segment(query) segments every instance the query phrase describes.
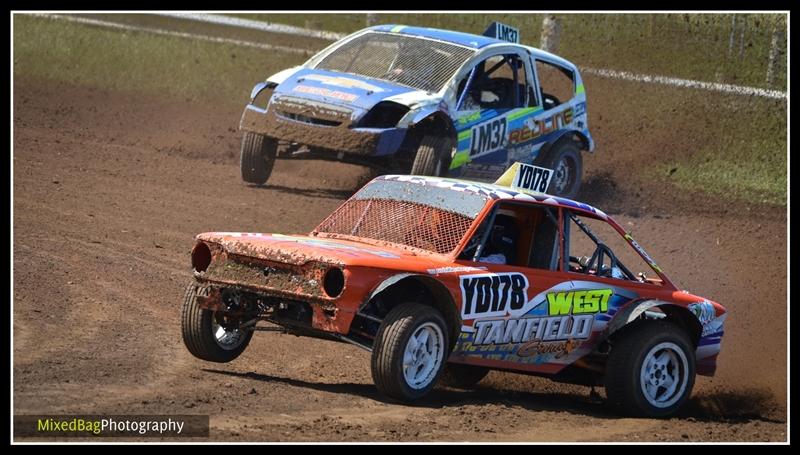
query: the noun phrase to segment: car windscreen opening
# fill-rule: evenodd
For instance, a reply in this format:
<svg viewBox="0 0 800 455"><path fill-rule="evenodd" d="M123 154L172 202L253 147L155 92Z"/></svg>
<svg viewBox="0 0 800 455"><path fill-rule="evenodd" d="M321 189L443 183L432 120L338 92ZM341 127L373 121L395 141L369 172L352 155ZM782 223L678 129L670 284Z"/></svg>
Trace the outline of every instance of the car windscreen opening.
<svg viewBox="0 0 800 455"><path fill-rule="evenodd" d="M463 64L474 54L475 50L462 46L418 37L376 32L368 32L345 43L320 60L314 68L318 69L353 74L387 81L430 92L438 92Z"/></svg>
<svg viewBox="0 0 800 455"><path fill-rule="evenodd" d="M369 241L386 242L447 255L456 248L488 200L487 195L404 181L376 180L362 189L320 224L315 231L329 237L344 237Z"/></svg>

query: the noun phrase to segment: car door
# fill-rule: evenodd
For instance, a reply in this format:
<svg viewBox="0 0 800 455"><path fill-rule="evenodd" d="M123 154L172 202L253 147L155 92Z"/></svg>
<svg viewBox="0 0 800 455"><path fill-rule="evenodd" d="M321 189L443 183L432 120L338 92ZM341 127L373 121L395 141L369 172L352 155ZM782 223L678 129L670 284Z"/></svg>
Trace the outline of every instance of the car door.
<svg viewBox="0 0 800 455"><path fill-rule="evenodd" d="M553 374L569 363L565 360L591 333L593 313L584 307L581 315L565 307L566 296L558 294L573 292L564 269L566 262L562 260L564 221L557 208L527 203L499 202L474 234L483 240L468 243L458 262L474 271L460 275L462 331L449 361L482 366ZM500 216L513 218L518 228L513 252L505 252L506 263L496 263L490 259L498 255L490 246L496 220Z"/></svg>
<svg viewBox="0 0 800 455"><path fill-rule="evenodd" d="M556 61L550 61L541 56L530 56L533 81L533 91L537 98L536 109L526 114L515 123L509 133L509 148L514 151L510 154L511 162L518 161L534 165L543 146L554 141L569 128L582 132L585 130L586 116L585 102L579 102L583 88L577 84L577 76L573 70L560 64Z"/></svg>
<svg viewBox="0 0 800 455"><path fill-rule="evenodd" d="M534 112L539 99L534 89L530 60L520 52L511 51L506 48L477 62L457 83L454 121L458 137L458 145L450 166L450 176L472 178L478 180L494 180L509 166L509 134L522 118Z"/></svg>

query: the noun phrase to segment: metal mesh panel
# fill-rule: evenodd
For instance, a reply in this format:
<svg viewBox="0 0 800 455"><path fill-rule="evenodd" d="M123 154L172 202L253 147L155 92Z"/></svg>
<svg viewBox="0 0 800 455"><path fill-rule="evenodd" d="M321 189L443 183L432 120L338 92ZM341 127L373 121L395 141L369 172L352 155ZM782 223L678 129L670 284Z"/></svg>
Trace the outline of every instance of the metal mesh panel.
<svg viewBox="0 0 800 455"><path fill-rule="evenodd" d="M421 90L438 92L464 62L474 54L475 50L455 45L414 37L374 32L369 32L346 43L321 60L315 67L319 69L349 73L390 81Z"/></svg>
<svg viewBox="0 0 800 455"><path fill-rule="evenodd" d="M454 250L474 220L469 217L413 202L376 199L350 199L319 225L316 231L320 232L365 238L414 247L442 254L447 254Z"/></svg>

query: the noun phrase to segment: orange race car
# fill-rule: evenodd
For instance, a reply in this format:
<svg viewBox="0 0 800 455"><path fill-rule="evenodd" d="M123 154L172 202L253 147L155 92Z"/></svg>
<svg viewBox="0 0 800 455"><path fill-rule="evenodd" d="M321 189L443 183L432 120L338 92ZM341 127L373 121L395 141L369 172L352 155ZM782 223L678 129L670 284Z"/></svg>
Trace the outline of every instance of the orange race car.
<svg viewBox="0 0 800 455"><path fill-rule="evenodd" d="M609 216L589 205L533 191L546 187L547 169L516 163L494 185L444 178L398 175L376 177L306 235L216 232L199 234L191 255L195 279L187 288L181 317L184 343L194 356L212 362L230 362L243 352L256 330L272 330L351 343L370 351L373 381L381 393L400 400L415 400L427 394L441 380L451 386L466 388L476 384L492 369L547 376L555 380L606 388L608 402L633 415L670 416L689 398L696 374L714 375L726 311L720 304L678 289L627 232ZM653 276L630 271L636 263Z"/></svg>

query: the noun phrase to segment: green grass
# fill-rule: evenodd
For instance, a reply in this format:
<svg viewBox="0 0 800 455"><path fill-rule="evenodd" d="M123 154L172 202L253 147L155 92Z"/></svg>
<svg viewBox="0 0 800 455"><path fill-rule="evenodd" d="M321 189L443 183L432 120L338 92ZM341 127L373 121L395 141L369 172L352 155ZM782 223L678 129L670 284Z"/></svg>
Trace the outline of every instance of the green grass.
<svg viewBox="0 0 800 455"><path fill-rule="evenodd" d="M305 59L302 55L279 53L281 58L275 58L276 52L227 44L192 40L178 37L162 36L139 32L114 30L25 15L15 15L13 54L15 78L44 79L109 89L134 91L160 95L167 94L192 100L245 102L253 85L270 75L287 67L302 63Z"/></svg>
<svg viewBox="0 0 800 455"><path fill-rule="evenodd" d="M718 82L767 87L766 77L773 27L777 24L781 33L779 43L783 51L772 88L786 90L786 76L785 51L786 47L785 14L737 14L738 32L746 19L747 26L742 43L739 34L735 34L732 52L728 56L732 14L558 14L562 22L562 36L560 46L557 53L579 65ZM498 20L520 29L522 42L534 46L539 46L543 14L394 14L378 14L378 23L392 23L448 29L478 34L482 33L491 21ZM271 14L230 14L232 16L349 34L366 26L366 14ZM740 58L739 49L743 43L743 51Z"/></svg>
<svg viewBox="0 0 800 455"><path fill-rule="evenodd" d="M708 193L728 199L741 200L749 203L787 206L787 183L786 148L775 150L775 141L761 139L744 142L737 147L725 148L737 151L728 156L719 156L718 149L705 148L689 161L668 163L659 167L657 176L662 181L667 181L681 188Z"/></svg>
<svg viewBox="0 0 800 455"><path fill-rule="evenodd" d="M681 188L708 193L729 200L736 200L750 203L786 206L787 202L788 153L787 132L787 106L784 101L759 99L737 96L732 97L720 96L686 104L695 107L695 119L682 124L673 125L679 135L685 134L697 140L696 148L688 156L684 155L679 162L666 158L657 165L654 177Z"/></svg>

